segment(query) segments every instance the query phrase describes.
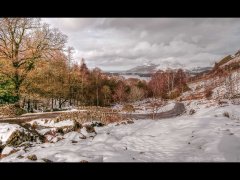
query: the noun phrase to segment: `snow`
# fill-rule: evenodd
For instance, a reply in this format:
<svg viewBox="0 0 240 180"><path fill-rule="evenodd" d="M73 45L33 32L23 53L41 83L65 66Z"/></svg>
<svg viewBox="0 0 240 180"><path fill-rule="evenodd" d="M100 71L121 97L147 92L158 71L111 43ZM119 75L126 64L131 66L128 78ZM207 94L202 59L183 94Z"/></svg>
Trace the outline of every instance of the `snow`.
<svg viewBox="0 0 240 180"><path fill-rule="evenodd" d="M7 146L3 149L2 154L3 155L8 155L10 153L12 153L10 152L14 150L14 148L12 147Z"/></svg>
<svg viewBox="0 0 240 180"><path fill-rule="evenodd" d="M8 139L14 131L18 130L23 131L24 129L18 125L16 124L0 123L0 142L1 140L3 145L4 144L6 143Z"/></svg>
<svg viewBox="0 0 240 180"><path fill-rule="evenodd" d="M141 100L143 101L138 101L134 103L131 103L135 109L135 112L130 113L132 114L151 114L153 113L153 109L150 104L151 104L151 102L157 101L154 99L148 98L150 99ZM174 108L175 102L173 101L168 101L167 104L161 107L157 110L157 113L165 112L170 110ZM113 106L113 109L118 110L122 110L123 106L119 104L115 104L117 105ZM122 112L125 113L127 112ZM161 101L160 99L159 101Z"/></svg>
<svg viewBox="0 0 240 180"><path fill-rule="evenodd" d="M69 119L57 122L53 121L55 120L49 119L37 119L29 122L28 123L32 125L35 124L41 127L42 128L37 128L36 131L41 134L44 135L48 132L51 131L56 131L56 128L62 127L73 126L74 124L73 120L71 120ZM53 141L53 142L55 141L54 136L53 138L50 134L47 138L49 141Z"/></svg>
<svg viewBox="0 0 240 180"><path fill-rule="evenodd" d="M196 100L194 101L185 101L187 113L179 117L157 120L135 120L133 124L121 124L117 126L113 123L103 127L95 127L97 134L92 133L88 134L84 128L80 132L70 132L64 135L61 140L50 143L36 144L32 147L28 148L26 152L22 150L1 159L0 162L31 162L26 157L29 155L35 154L38 158L37 162L43 162L42 158L46 158L55 162L79 162L83 160L91 162L226 162L240 162L240 110L239 105L230 104L221 108L214 100ZM188 115L189 109L194 109L197 111L192 115ZM223 115L224 112L228 112L230 116L229 118ZM83 135L87 135L87 139L82 139ZM20 155L25 157L21 159L16 157Z"/></svg>
<svg viewBox="0 0 240 180"><path fill-rule="evenodd" d="M142 106L138 106L136 111L133 113L131 114L150 114L154 111L153 110L151 107L147 107L144 105L140 105ZM163 106L157 110L157 113L169 111L169 110L173 109L173 108L175 104L174 102L169 102L167 105Z"/></svg>
<svg viewBox="0 0 240 180"><path fill-rule="evenodd" d="M240 71L238 70L236 70L226 77L220 77L216 76L216 77L198 81L194 82L188 83L188 86L191 90L184 93L183 93L181 97L186 97L192 94L199 94L204 92L207 88L211 88L213 93L212 94L212 98L215 99L224 98L228 98L230 94L231 91L232 93L232 95L239 95L240 93ZM230 90L231 88L232 86L232 90Z"/></svg>
<svg viewBox="0 0 240 180"><path fill-rule="evenodd" d="M69 126L73 126L74 124L72 120L65 120L58 122L53 121L55 120L51 120L45 119L46 120L39 119L35 120L34 120L28 123L31 124L31 125L35 123L36 124L41 126L50 127L58 127Z"/></svg>

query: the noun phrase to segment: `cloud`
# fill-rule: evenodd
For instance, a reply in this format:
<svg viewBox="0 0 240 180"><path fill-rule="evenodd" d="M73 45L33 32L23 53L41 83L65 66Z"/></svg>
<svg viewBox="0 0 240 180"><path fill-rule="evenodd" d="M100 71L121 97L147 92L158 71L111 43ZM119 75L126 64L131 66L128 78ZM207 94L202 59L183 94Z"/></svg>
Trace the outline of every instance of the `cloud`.
<svg viewBox="0 0 240 180"><path fill-rule="evenodd" d="M48 18L42 20L58 28L69 37L69 45L74 47L76 51L74 56L77 61L84 57L88 65L93 68L97 66L105 70L124 70L148 62L152 62L162 66L180 64L185 67L204 66L208 66L226 55L235 53L240 47L240 18L149 18Z"/></svg>

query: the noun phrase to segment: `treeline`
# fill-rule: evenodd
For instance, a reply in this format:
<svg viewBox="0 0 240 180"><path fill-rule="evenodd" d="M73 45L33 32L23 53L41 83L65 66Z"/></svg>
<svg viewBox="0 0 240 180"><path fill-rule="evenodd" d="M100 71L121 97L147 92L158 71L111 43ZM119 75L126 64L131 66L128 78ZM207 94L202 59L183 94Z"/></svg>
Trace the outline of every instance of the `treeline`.
<svg viewBox="0 0 240 180"><path fill-rule="evenodd" d="M181 69L177 71L169 70L164 72L160 71L155 73L149 82L144 81L134 78L126 79L116 76L109 76L97 68L90 71L82 58L81 63L73 63L72 52L72 48L65 48L67 37L56 29L52 29L46 24L41 23L40 19L30 18L2 18L0 21L0 104L9 103L16 103L30 111L34 109L38 109L40 104L52 110L55 108L61 109L64 104L77 106L82 105L109 106L113 103L120 103L133 102L147 97L176 98L183 92L187 90L186 79L186 75Z"/></svg>
<svg viewBox="0 0 240 180"><path fill-rule="evenodd" d="M181 69L177 69L179 70L174 70L158 71L152 76L150 81L148 84L151 94L151 96L156 97L160 97L164 99L174 99L180 96L181 94L189 89L187 85L187 76L185 72Z"/></svg>

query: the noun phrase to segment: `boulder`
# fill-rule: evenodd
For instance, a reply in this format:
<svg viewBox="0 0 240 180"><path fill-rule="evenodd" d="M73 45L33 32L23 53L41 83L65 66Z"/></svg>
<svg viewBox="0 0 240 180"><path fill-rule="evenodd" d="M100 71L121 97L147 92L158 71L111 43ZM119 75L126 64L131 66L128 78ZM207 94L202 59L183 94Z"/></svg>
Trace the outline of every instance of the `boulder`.
<svg viewBox="0 0 240 180"><path fill-rule="evenodd" d="M28 159L34 161L38 160L37 159L37 156L34 154L32 155L27 156Z"/></svg>
<svg viewBox="0 0 240 180"><path fill-rule="evenodd" d="M6 145L12 146L15 147L19 145L24 142L29 141L36 141L37 139L37 137L28 132L24 131L17 130L13 132L8 139L6 143Z"/></svg>
<svg viewBox="0 0 240 180"><path fill-rule="evenodd" d="M89 133L95 133L96 132L93 126L89 125L85 125L86 131Z"/></svg>
<svg viewBox="0 0 240 180"><path fill-rule="evenodd" d="M189 115L193 115L196 111L193 109L192 108L189 112Z"/></svg>

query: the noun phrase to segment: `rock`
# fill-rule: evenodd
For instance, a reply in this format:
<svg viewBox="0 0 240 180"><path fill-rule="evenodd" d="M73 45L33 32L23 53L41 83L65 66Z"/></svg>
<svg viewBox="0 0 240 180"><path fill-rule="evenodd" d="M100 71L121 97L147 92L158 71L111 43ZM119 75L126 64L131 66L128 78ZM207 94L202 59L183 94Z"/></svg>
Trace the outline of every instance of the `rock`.
<svg viewBox="0 0 240 180"><path fill-rule="evenodd" d="M85 127L87 132L90 133L95 133L96 132L94 128L95 127L93 127L90 125L86 125Z"/></svg>
<svg viewBox="0 0 240 180"><path fill-rule="evenodd" d="M38 127L38 126L37 122L34 122L31 127L33 128L31 129L37 129Z"/></svg>
<svg viewBox="0 0 240 180"><path fill-rule="evenodd" d="M43 161L47 163L51 163L54 162L50 160L45 158L42 158Z"/></svg>
<svg viewBox="0 0 240 180"><path fill-rule="evenodd" d="M128 120L127 123L129 124L133 124L134 122L135 121Z"/></svg>
<svg viewBox="0 0 240 180"><path fill-rule="evenodd" d="M28 159L34 161L38 160L37 159L37 156L34 154L32 155L27 156Z"/></svg>
<svg viewBox="0 0 240 180"><path fill-rule="evenodd" d="M73 141L70 142L75 143L79 142L77 141L71 140Z"/></svg>
<svg viewBox="0 0 240 180"><path fill-rule="evenodd" d="M93 127L103 127L105 125L103 123L99 122L95 122L90 125Z"/></svg>
<svg viewBox="0 0 240 180"><path fill-rule="evenodd" d="M124 122L121 122L121 124L126 125L128 123Z"/></svg>
<svg viewBox="0 0 240 180"><path fill-rule="evenodd" d="M75 120L74 121L73 130L76 131L81 131L79 130L83 127L82 124L81 124Z"/></svg>
<svg viewBox="0 0 240 180"><path fill-rule="evenodd" d="M2 144L2 141L0 141L0 155L3 149L4 149L5 145Z"/></svg>
<svg viewBox="0 0 240 180"><path fill-rule="evenodd" d="M225 117L229 118L230 116L228 112L224 112L223 115Z"/></svg>
<svg viewBox="0 0 240 180"><path fill-rule="evenodd" d="M196 111L193 109L192 108L189 112L189 115L193 115Z"/></svg>
<svg viewBox="0 0 240 180"><path fill-rule="evenodd" d="M86 136L82 135L82 136L78 138L82 139L86 139Z"/></svg>
<svg viewBox="0 0 240 180"><path fill-rule="evenodd" d="M234 135L234 133L229 133L229 135Z"/></svg>
<svg viewBox="0 0 240 180"><path fill-rule="evenodd" d="M32 135L31 133L17 130L15 131L14 131L8 139L6 143L6 145L13 146L15 147L19 145L24 142L29 141L36 141L37 137Z"/></svg>
<svg viewBox="0 0 240 180"><path fill-rule="evenodd" d="M188 144L191 144L189 141Z"/></svg>
<svg viewBox="0 0 240 180"><path fill-rule="evenodd" d="M56 132L62 134L60 135L64 135L64 131L62 127L58 127L56 130Z"/></svg>
<svg viewBox="0 0 240 180"><path fill-rule="evenodd" d="M24 156L20 155L16 157L20 159L24 158Z"/></svg>

